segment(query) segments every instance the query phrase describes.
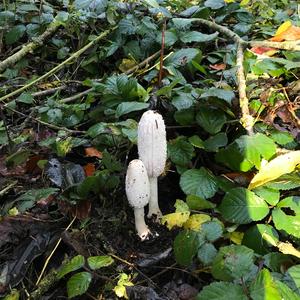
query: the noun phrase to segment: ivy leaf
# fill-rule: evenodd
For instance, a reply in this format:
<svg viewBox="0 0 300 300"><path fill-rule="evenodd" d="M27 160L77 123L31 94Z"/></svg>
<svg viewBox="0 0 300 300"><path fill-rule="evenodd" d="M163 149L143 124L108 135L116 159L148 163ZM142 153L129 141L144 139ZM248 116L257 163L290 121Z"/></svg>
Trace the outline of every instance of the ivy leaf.
<svg viewBox="0 0 300 300"><path fill-rule="evenodd" d="M26 26L22 25L17 25L13 27L5 34L5 41L7 45L10 45L18 41L24 34L26 30Z"/></svg>
<svg viewBox="0 0 300 300"><path fill-rule="evenodd" d="M68 280L67 284L67 288L68 298L72 298L76 296L84 294L87 291L92 280L92 275L88 272L81 272L74 275Z"/></svg>
<svg viewBox="0 0 300 300"><path fill-rule="evenodd" d="M289 197L282 200L278 203L275 209L273 209L272 214L273 221L275 225L276 229L285 231L289 234L297 238L300 238L300 224L299 220L300 216L300 197L294 197L296 196L292 197ZM287 208L293 210L293 215L288 215L281 209L285 209Z"/></svg>
<svg viewBox="0 0 300 300"><path fill-rule="evenodd" d="M114 261L111 256L106 255L104 256L96 256L88 257L87 261L89 266L92 270L97 270L97 269L111 265Z"/></svg>
<svg viewBox="0 0 300 300"><path fill-rule="evenodd" d="M190 265L193 259L193 258L196 254L198 249L197 232L190 230L184 230L179 233L176 237L174 241L174 250L175 258L178 264L185 266L186 266Z"/></svg>
<svg viewBox="0 0 300 300"><path fill-rule="evenodd" d="M180 186L186 195L190 194L198 196L204 198L204 199L213 197L216 192L218 188L216 179L214 175L203 167L199 168L201 169L196 169L188 170L181 175L180 182Z"/></svg>
<svg viewBox="0 0 300 300"><path fill-rule="evenodd" d="M148 108L149 104L148 103L144 103L138 102L132 101L134 102L123 102L118 105L116 111L116 117L118 118L123 115L126 114L130 113L130 112L142 110Z"/></svg>
<svg viewBox="0 0 300 300"><path fill-rule="evenodd" d="M240 224L245 224L249 223L253 221L258 221L262 219L269 213L269 209L267 203L261 198L256 195L252 192L244 188L238 187L240 188L234 188L230 190L226 194L223 199L221 204L218 208L220 211L224 219L230 222Z"/></svg>
<svg viewBox="0 0 300 300"><path fill-rule="evenodd" d="M210 88L210 89L202 94L201 94L200 98L202 98L215 97L223 100L230 104L232 103L232 101L235 97L235 96L234 92L230 90L226 90L217 88Z"/></svg>
<svg viewBox="0 0 300 300"><path fill-rule="evenodd" d="M259 273L257 277L254 282L250 285L250 294L252 299L261 300L269 299L276 300L281 300L282 298L270 273L267 269L262 269Z"/></svg>
<svg viewBox="0 0 300 300"><path fill-rule="evenodd" d="M168 154L171 161L177 165L184 166L188 166L191 160L194 155L194 149L192 145L188 142L186 138L182 136L177 138L173 140L170 140L168 144Z"/></svg>
<svg viewBox="0 0 300 300"><path fill-rule="evenodd" d="M216 32L212 34L204 34L197 31L189 31L180 35L180 39L183 43L200 42L208 42L214 40L215 40L218 35L218 32Z"/></svg>
<svg viewBox="0 0 300 300"><path fill-rule="evenodd" d="M66 275L67 274L71 272L79 269L84 266L85 260L84 262L84 258L82 255L78 255L74 257L68 262L64 265L62 267L59 271L58 273L58 277L59 279Z"/></svg>
<svg viewBox="0 0 300 300"><path fill-rule="evenodd" d="M250 189L263 185L268 182L274 180L278 178L282 175L293 172L295 168L300 162L300 150L296 151L292 151L288 153L279 156L262 166L258 173L254 177L250 183L249 188Z"/></svg>
<svg viewBox="0 0 300 300"><path fill-rule="evenodd" d="M220 131L227 120L225 113L217 109L210 107L206 107L202 106L196 116L196 119L197 123L209 133L211 134L215 134L219 132Z"/></svg>
<svg viewBox="0 0 300 300"><path fill-rule="evenodd" d="M263 158L267 160L271 158L275 154L276 150L276 146L273 140L262 134L258 133L258 134L252 136L244 135L240 137L224 149L221 149L216 155L216 160L222 163L227 166L233 170L247 172L255 166L258 170L260 167L261 159Z"/></svg>
<svg viewBox="0 0 300 300"><path fill-rule="evenodd" d="M229 281L243 277L250 273L255 266L253 262L254 258L254 251L244 246L238 245L231 245L229 246L221 247L218 253L213 262L212 269L212 274L214 278L220 280Z"/></svg>
<svg viewBox="0 0 300 300"><path fill-rule="evenodd" d="M204 287L201 292L197 295L196 300L225 300L229 299L234 300L246 300L249 298L243 293L243 288L239 285L227 282L214 282L209 285Z"/></svg>

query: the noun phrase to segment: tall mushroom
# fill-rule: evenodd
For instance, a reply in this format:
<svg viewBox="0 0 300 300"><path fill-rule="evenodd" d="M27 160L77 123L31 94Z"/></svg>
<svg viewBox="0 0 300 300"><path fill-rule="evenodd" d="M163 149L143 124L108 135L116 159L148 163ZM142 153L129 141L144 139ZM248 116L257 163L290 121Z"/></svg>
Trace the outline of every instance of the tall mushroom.
<svg viewBox="0 0 300 300"><path fill-rule="evenodd" d="M126 177L126 193L129 204L133 207L134 211L135 219L135 224L137 232L141 240L146 240L150 232L145 222L144 215L144 206L148 204L150 196L150 190L149 181L146 169L142 161L137 159L133 159L130 163L127 170Z"/></svg>
<svg viewBox="0 0 300 300"><path fill-rule="evenodd" d="M149 177L150 187L150 193L149 208L148 217L156 215L158 219L162 216L162 214L158 204L158 194L157 179L159 175L161 175L164 170L167 156L167 148L166 133L164 121L162 117L157 111L149 110L144 113L141 118L138 125L138 149L139 157L143 162L146 168Z"/></svg>

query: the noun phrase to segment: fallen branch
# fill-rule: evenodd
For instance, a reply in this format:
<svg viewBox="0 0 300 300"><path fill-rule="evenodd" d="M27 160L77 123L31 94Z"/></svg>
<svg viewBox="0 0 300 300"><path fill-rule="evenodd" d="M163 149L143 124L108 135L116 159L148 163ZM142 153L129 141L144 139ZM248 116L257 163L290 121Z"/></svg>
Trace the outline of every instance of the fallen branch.
<svg viewBox="0 0 300 300"><path fill-rule="evenodd" d="M48 72L41 76L24 86L0 98L0 102L2 102L10 98L11 97L20 93L44 79L52 75L61 69L67 64L73 61L77 58L83 53L94 45L99 41L105 37L112 31L117 27L112 27L114 28L105 31L97 37L92 41L73 54L67 59L52 69Z"/></svg>
<svg viewBox="0 0 300 300"><path fill-rule="evenodd" d="M58 28L60 26L57 21L50 24L50 25L43 34L42 34L36 38L31 42L30 42L26 45L23 46L20 50L4 60L4 61L0 62L0 73L4 71L5 69L14 64L20 60L29 53L33 52L35 49L43 45L46 39L50 37Z"/></svg>

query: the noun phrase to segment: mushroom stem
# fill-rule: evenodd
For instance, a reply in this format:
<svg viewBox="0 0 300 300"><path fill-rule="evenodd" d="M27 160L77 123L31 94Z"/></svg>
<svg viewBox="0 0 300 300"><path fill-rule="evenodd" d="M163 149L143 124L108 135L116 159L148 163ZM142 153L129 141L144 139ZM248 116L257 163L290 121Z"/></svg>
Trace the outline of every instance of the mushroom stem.
<svg viewBox="0 0 300 300"><path fill-rule="evenodd" d="M159 207L158 202L158 190L157 177L149 177L150 189L150 190L149 209L147 217L149 218L153 215L156 215L157 219L161 218L162 217L162 213Z"/></svg>
<svg viewBox="0 0 300 300"><path fill-rule="evenodd" d="M151 233L148 227L145 222L144 215L144 207L140 208L135 207L134 210L135 220L135 224L137 232L142 241L148 238L148 235L151 234Z"/></svg>

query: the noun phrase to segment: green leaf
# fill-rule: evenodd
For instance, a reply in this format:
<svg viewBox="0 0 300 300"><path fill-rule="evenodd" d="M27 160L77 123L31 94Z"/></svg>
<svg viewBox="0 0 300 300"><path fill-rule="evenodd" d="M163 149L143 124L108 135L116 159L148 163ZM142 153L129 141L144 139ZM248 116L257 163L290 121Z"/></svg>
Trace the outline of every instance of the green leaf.
<svg viewBox="0 0 300 300"><path fill-rule="evenodd" d="M191 137L188 138L190 139L188 139L191 144L195 147L197 148L204 149L204 143L203 141L199 136L195 135Z"/></svg>
<svg viewBox="0 0 300 300"><path fill-rule="evenodd" d="M267 238L266 237L266 233L269 237L270 235L274 241L278 242L279 240L279 236L277 232L271 225L265 224L256 224L248 229L245 233L243 237L242 244L252 249L258 254L262 254L262 255L270 252L270 248L274 246L273 245L269 243Z"/></svg>
<svg viewBox="0 0 300 300"><path fill-rule="evenodd" d="M196 300L229 300L227 299L236 300L246 300L249 298L243 293L243 288L239 285L227 282L214 282L209 285L204 287L201 292L197 295Z"/></svg>
<svg viewBox="0 0 300 300"><path fill-rule="evenodd" d="M269 204L275 206L278 202L280 198L280 192L277 190L266 187L267 186L261 186L263 187L259 187L253 190L256 194L262 198Z"/></svg>
<svg viewBox="0 0 300 300"><path fill-rule="evenodd" d="M250 285L250 294L252 299L259 300L264 300L268 299L273 300L282 300L282 299L275 283L270 273L267 269L262 269L259 273L257 277L254 282Z"/></svg>
<svg viewBox="0 0 300 300"><path fill-rule="evenodd" d="M64 265L62 267L59 271L58 273L58 277L59 279L63 277L67 274L71 272L79 269L84 266L85 260L84 262L84 257L81 255L80 255L73 257L71 260Z"/></svg>
<svg viewBox="0 0 300 300"><path fill-rule="evenodd" d="M87 291L92 280L92 276L90 273L86 272L81 272L74 275L68 280L67 284L67 288L68 298L72 298L76 296L84 294Z"/></svg>
<svg viewBox="0 0 300 300"><path fill-rule="evenodd" d="M214 221L210 221L202 224L201 228L201 232L205 234L205 238L210 242L214 242L215 241L221 237L223 233L223 229L219 222Z"/></svg>
<svg viewBox="0 0 300 300"><path fill-rule="evenodd" d="M238 245L231 245L229 246L221 247L218 253L213 262L212 269L212 274L214 278L219 280L230 281L234 279L239 279L245 276L252 271L255 266L253 262L254 258L254 251L244 246Z"/></svg>
<svg viewBox="0 0 300 300"><path fill-rule="evenodd" d="M267 268L269 268L272 272L276 272L280 273L283 269L285 266L294 264L290 256L282 253L275 252L271 252L263 256L264 264Z"/></svg>
<svg viewBox="0 0 300 300"><path fill-rule="evenodd" d="M288 132L277 131L273 130L275 131L271 131L271 136L270 134L271 139L280 145L285 145L294 141L294 137Z"/></svg>
<svg viewBox="0 0 300 300"><path fill-rule="evenodd" d="M181 110L190 108L196 101L194 97L191 94L191 93L178 92L177 95L172 98L172 103L176 108L179 112Z"/></svg>
<svg viewBox="0 0 300 300"><path fill-rule="evenodd" d="M283 230L287 233L297 238L300 238L300 224L299 220L300 216L300 197L292 196L294 197L289 197L282 200L277 204L276 208L274 208L272 212L272 216L275 227L279 230ZM293 214L289 215L284 211L281 209L288 209L293 211Z"/></svg>
<svg viewBox="0 0 300 300"><path fill-rule="evenodd" d="M219 132L220 131L227 120L225 113L218 109L217 109L210 107L206 107L202 106L196 116L196 119L197 123L209 133L211 134L215 134Z"/></svg>
<svg viewBox="0 0 300 300"><path fill-rule="evenodd" d="M204 34L197 31L189 31L180 35L180 39L183 43L200 42L208 42L214 40L215 40L218 35L218 32L216 32L212 34Z"/></svg>
<svg viewBox="0 0 300 300"><path fill-rule="evenodd" d="M273 189L280 190L289 190L294 189L298 187L300 187L300 173L295 172L291 174L287 174L283 175L276 179L272 181L267 183L266 186Z"/></svg>
<svg viewBox="0 0 300 300"><path fill-rule="evenodd" d="M203 198L199 197L195 195L188 195L186 199L186 202L190 209L193 210L211 209L215 207L216 205L213 203Z"/></svg>
<svg viewBox="0 0 300 300"><path fill-rule="evenodd" d="M228 142L227 136L225 133L221 132L217 134L208 138L208 139L203 142L206 151L213 152L217 152L219 148L226 146Z"/></svg>
<svg viewBox="0 0 300 300"><path fill-rule="evenodd" d="M225 4L224 0L206 0L204 3L205 6L210 8L214 10L221 8L225 6Z"/></svg>
<svg viewBox="0 0 300 300"><path fill-rule="evenodd" d="M184 230L179 233L176 237L174 241L174 250L175 258L178 264L185 266L186 266L190 265L193 259L193 258L196 254L198 249L197 232L190 230Z"/></svg>
<svg viewBox="0 0 300 300"><path fill-rule="evenodd" d="M240 224L245 224L249 223L253 221L258 221L263 219L269 212L268 206L264 200L256 195L252 192L244 188L238 188L231 189L229 192L228 191L222 201L221 205L218 207L224 219L230 222Z"/></svg>
<svg viewBox="0 0 300 300"><path fill-rule="evenodd" d="M185 125L190 125L194 123L195 114L193 109L188 109L184 110L176 111L174 115L174 119L175 119L177 123L184 126Z"/></svg>
<svg viewBox="0 0 300 300"><path fill-rule="evenodd" d="M169 141L168 144L168 155L172 162L176 164L177 165L184 166L188 166L191 160L194 155L194 150L193 146L189 143L185 137L179 137L177 138Z"/></svg>
<svg viewBox="0 0 300 300"><path fill-rule="evenodd" d="M260 167L260 163L262 158L268 160L275 154L276 150L276 146L274 142L269 138L262 134L259 133L252 136L244 135L240 137L224 149L221 149L216 155L216 160L222 163L227 166L233 170L247 172L255 166L258 170Z"/></svg>
<svg viewBox="0 0 300 300"><path fill-rule="evenodd" d="M200 98L204 98L215 97L223 100L230 104L232 103L232 101L235 97L235 96L234 92L230 90L226 90L217 88L210 88L210 89L202 94L201 94Z"/></svg>
<svg viewBox="0 0 300 300"><path fill-rule="evenodd" d="M18 41L24 34L26 30L26 26L22 25L17 25L13 27L5 34L5 41L7 45L10 45Z"/></svg>
<svg viewBox="0 0 300 300"><path fill-rule="evenodd" d="M216 192L218 188L216 179L214 175L203 167L199 168L201 169L196 169L188 170L181 175L180 182L180 186L183 191L188 195L189 194L195 195L204 198L209 198L213 197Z"/></svg>
<svg viewBox="0 0 300 300"><path fill-rule="evenodd" d="M149 104L148 103L134 102L122 102L117 106L116 113L116 117L118 118L123 115L126 114L130 113L130 112L142 110L148 108Z"/></svg>
<svg viewBox="0 0 300 300"><path fill-rule="evenodd" d="M299 293L300 292L296 293L285 284L282 282L278 280L275 280L275 282L278 292L280 293L281 299L295 300L299 300L300 298Z"/></svg>
<svg viewBox="0 0 300 300"><path fill-rule="evenodd" d="M97 270L97 269L111 265L114 261L111 256L110 256L104 255L106 256L96 256L88 257L87 261L89 266L92 270Z"/></svg>
<svg viewBox="0 0 300 300"><path fill-rule="evenodd" d="M93 138L100 134L105 133L109 133L109 129L107 128L106 123L101 123L103 122L99 123L98 123L90 127L87 132L88 135Z"/></svg>
<svg viewBox="0 0 300 300"><path fill-rule="evenodd" d="M34 99L31 94L24 92L16 99L19 102L27 104L32 104L34 100Z"/></svg>
<svg viewBox="0 0 300 300"><path fill-rule="evenodd" d="M175 52L169 57L165 60L165 66L168 67L172 66L175 67L180 67L185 65L188 63L197 56L200 52L200 50L193 48L184 48L186 49L182 49Z"/></svg>
<svg viewBox="0 0 300 300"><path fill-rule="evenodd" d="M289 285L292 289L300 294L300 264L299 264L291 267L287 270L286 275Z"/></svg>
<svg viewBox="0 0 300 300"><path fill-rule="evenodd" d="M197 254L198 259L205 265L210 265L217 254L217 251L213 244L209 243L206 243L200 247Z"/></svg>
<svg viewBox="0 0 300 300"><path fill-rule="evenodd" d="M159 8L159 5L156 0L142 0L145 2L150 6L155 8Z"/></svg>
<svg viewBox="0 0 300 300"><path fill-rule="evenodd" d="M25 162L26 162L30 155L30 153L29 151L24 149L25 150L20 149L20 150L12 154L6 158L6 164L11 167L15 167L24 163Z"/></svg>

